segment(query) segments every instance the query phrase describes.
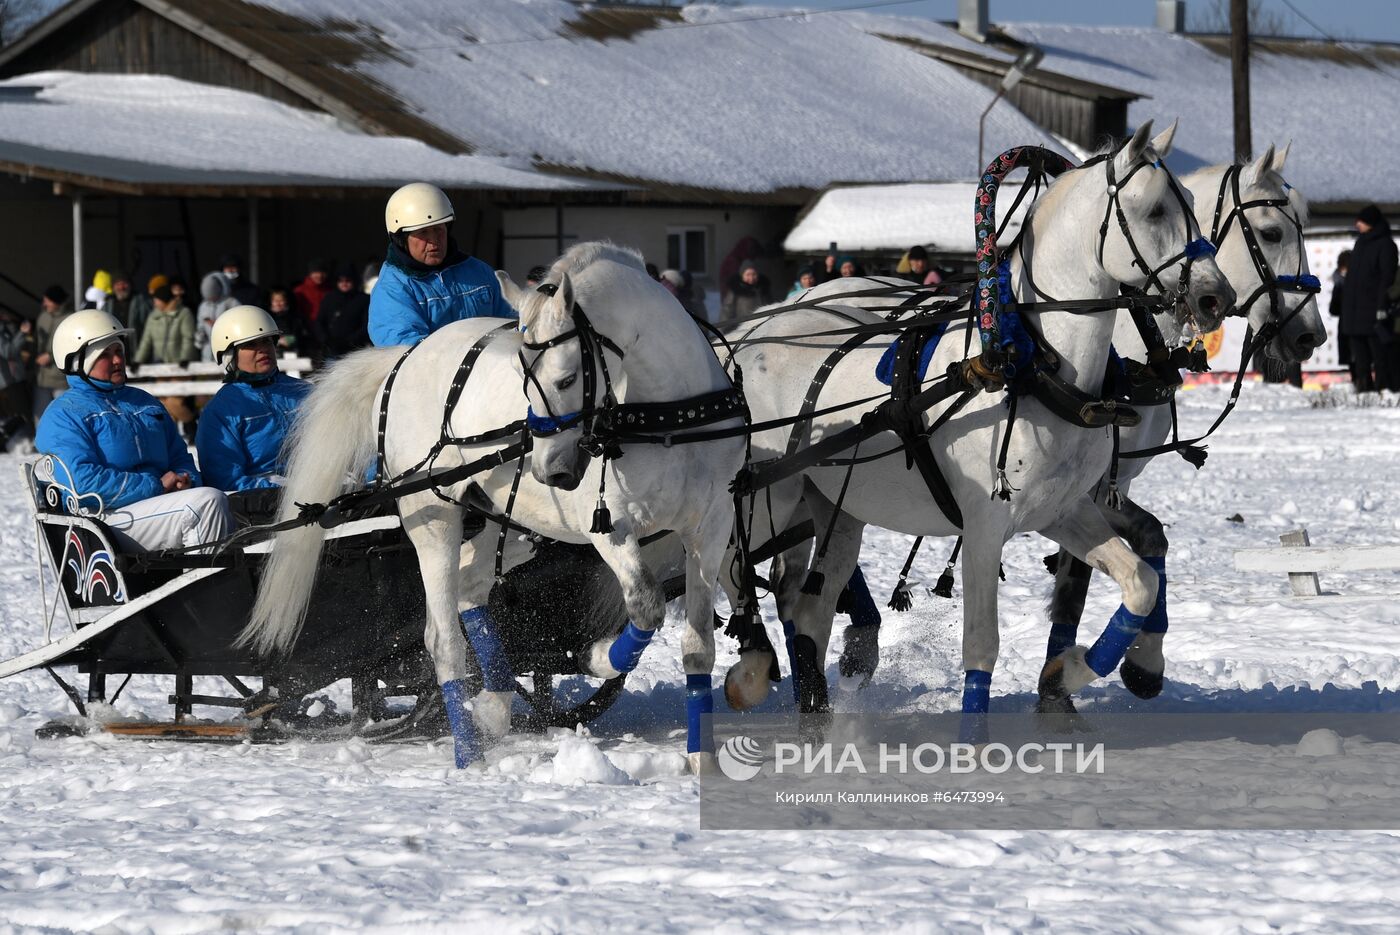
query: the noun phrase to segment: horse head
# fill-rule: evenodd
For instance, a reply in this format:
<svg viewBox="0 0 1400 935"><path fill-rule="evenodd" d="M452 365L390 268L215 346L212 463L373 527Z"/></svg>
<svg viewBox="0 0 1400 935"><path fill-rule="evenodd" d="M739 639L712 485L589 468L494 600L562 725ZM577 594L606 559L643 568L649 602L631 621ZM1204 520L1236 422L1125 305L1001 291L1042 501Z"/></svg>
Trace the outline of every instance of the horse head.
<svg viewBox="0 0 1400 935"><path fill-rule="evenodd" d="M1240 313L1247 315L1256 334L1271 320L1279 330L1264 346L1267 355L1286 362L1306 361L1326 338L1326 330L1314 296L1302 231L1308 220L1308 203L1301 193L1286 182L1281 174L1289 150L1269 146L1259 158L1245 165L1219 166L1201 170L1183 180L1197 197L1197 218L1210 226L1209 235L1217 248L1217 263L1242 298Z"/></svg>
<svg viewBox="0 0 1400 935"><path fill-rule="evenodd" d="M600 404L605 381L599 379L602 349L585 317L580 323L572 279L567 271L559 274L556 281L542 283L536 290L522 290L505 271L496 272L505 300L520 313L522 340L519 362L524 391L528 404L527 424L534 438L531 459L531 473L539 483L569 491L578 487L591 457L584 445L585 429L591 424L591 411Z"/></svg>
<svg viewBox="0 0 1400 935"><path fill-rule="evenodd" d="M1148 121L1114 154L1104 159L1102 223L1097 232L1097 258L1103 274L1118 282L1173 301L1178 322L1203 334L1217 329L1234 302L1235 292L1215 261L1213 248L1202 236L1194 214L1191 197L1162 162L1170 152L1177 124L1152 137L1152 122Z"/></svg>

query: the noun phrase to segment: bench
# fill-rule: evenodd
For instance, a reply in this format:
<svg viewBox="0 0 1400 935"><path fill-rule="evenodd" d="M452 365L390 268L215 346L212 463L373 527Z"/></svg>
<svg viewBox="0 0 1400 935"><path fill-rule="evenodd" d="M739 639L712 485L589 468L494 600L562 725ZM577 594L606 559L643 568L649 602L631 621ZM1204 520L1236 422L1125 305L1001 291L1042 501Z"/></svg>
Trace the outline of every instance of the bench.
<svg viewBox="0 0 1400 935"><path fill-rule="evenodd" d="M1343 595L1322 590L1318 575L1329 573L1400 571L1400 545L1334 546L1312 546L1306 529L1280 535L1281 547L1268 549L1238 550L1234 551L1234 568L1239 571L1287 574L1291 593L1287 597L1306 599L1321 599L1333 602L1369 602L1394 596L1390 595Z"/></svg>

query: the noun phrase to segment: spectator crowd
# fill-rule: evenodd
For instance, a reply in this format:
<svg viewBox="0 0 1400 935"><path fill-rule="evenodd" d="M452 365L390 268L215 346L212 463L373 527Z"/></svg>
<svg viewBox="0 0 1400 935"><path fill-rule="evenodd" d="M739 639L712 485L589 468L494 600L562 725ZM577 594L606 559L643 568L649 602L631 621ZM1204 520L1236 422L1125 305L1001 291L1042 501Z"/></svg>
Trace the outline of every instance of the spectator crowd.
<svg viewBox="0 0 1400 935"><path fill-rule="evenodd" d="M180 276L158 273L139 285L127 273L98 270L76 304L62 285L49 285L39 298L37 314L31 319L9 308L0 308L0 446L16 435L31 434L47 406L69 388L53 353L53 335L59 324L76 311L95 309L107 312L131 332L129 367L136 374L142 364L184 364L214 361L213 332L217 318L233 306L252 305L267 309L281 328L277 351L307 357L316 365L368 345L369 292L379 272L377 261L360 268L349 262L336 266L329 260L313 260L300 282L266 289L245 276L242 258L230 253L200 279L194 295ZM192 437L195 416L193 399L170 398L163 401L183 430Z"/></svg>

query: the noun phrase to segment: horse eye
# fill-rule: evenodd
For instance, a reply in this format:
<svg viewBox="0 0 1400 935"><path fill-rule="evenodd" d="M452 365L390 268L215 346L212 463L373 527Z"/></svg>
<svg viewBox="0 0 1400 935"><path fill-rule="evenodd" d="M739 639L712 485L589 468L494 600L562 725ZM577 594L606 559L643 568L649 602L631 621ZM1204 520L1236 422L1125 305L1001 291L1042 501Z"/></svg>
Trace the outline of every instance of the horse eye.
<svg viewBox="0 0 1400 935"><path fill-rule="evenodd" d="M573 372L556 382L556 387L561 391L569 389L576 381L577 377L577 372Z"/></svg>
<svg viewBox="0 0 1400 935"><path fill-rule="evenodd" d="M1149 212L1148 217L1151 219L1160 219L1164 217L1166 213L1166 209L1164 205L1159 203Z"/></svg>
<svg viewBox="0 0 1400 935"><path fill-rule="evenodd" d="M1281 242L1283 236L1281 228L1276 227L1268 227L1260 230L1260 236L1267 242L1276 244Z"/></svg>

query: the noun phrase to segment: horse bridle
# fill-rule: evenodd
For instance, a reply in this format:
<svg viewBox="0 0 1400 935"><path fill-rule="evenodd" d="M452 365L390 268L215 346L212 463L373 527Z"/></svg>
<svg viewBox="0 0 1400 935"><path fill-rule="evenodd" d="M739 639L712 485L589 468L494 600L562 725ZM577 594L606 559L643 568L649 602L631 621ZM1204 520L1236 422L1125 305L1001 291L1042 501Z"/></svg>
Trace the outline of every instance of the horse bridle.
<svg viewBox="0 0 1400 935"><path fill-rule="evenodd" d="M552 436L582 425L583 435L579 444L582 449L595 456L602 454L604 445L598 430L606 420L606 413L618 408L604 350L610 350L620 358L625 355L617 344L594 328L579 303L574 302L570 310L573 328L543 342L522 341L519 356L523 374L523 388L528 395L529 386L533 383L546 409L546 416L535 413L532 406L527 408L526 427L532 436L538 438ZM533 371L545 352L573 340L580 342L580 377L582 381L583 408L572 413L556 414L550 406L548 396ZM545 295L552 296L557 293L557 284L543 283L536 290ZM601 401L596 397L600 373L602 379L603 393ZM524 350L537 351L533 360L526 362Z"/></svg>
<svg viewBox="0 0 1400 935"><path fill-rule="evenodd" d="M1144 288L1149 286L1156 290L1158 296L1174 304L1183 304L1189 290L1192 267L1197 260L1215 254L1216 249L1213 243L1202 236L1190 206L1174 175L1163 166L1160 158L1150 163L1143 161L1134 166L1120 181L1114 175L1115 154L1104 159L1108 197L1103 220L1100 226L1096 258L1101 267L1111 219L1116 217L1119 229L1133 256L1133 265L1142 270L1146 277ZM1186 224L1187 241L1182 250L1168 257L1155 267L1149 266L1132 235L1131 226L1121 204L1120 193L1135 174L1149 165L1165 172L1169 188L1181 208ZM1184 260L1175 289L1170 291L1162 282L1160 275L1173 265Z"/></svg>
<svg viewBox="0 0 1400 935"><path fill-rule="evenodd" d="M1316 276L1301 273L1304 251L1303 227L1287 196L1279 198L1259 198L1247 202L1242 200L1240 185L1241 165L1235 164L1227 169L1221 180L1212 222L1211 242L1221 245L1236 222L1259 279L1259 284L1245 301L1237 304L1236 314L1247 316L1249 309L1267 292L1270 302L1271 320L1278 333L1312 301L1320 290L1320 282ZM1266 257L1246 212L1252 208L1276 207L1294 227L1298 250L1298 271L1291 275L1276 275ZM1308 296L1286 315L1282 315L1281 293L1302 293ZM1235 205L1222 217L1227 190L1232 196ZM1285 193L1292 187L1284 181Z"/></svg>

